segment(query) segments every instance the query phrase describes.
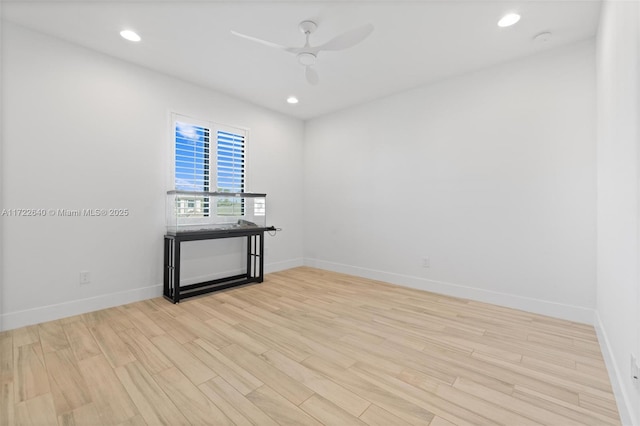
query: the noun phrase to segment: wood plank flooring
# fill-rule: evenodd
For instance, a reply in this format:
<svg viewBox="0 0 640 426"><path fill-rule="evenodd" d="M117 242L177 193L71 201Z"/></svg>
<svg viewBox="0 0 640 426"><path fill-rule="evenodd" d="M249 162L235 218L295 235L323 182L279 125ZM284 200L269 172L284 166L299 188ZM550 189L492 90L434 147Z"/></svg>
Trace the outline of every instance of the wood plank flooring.
<svg viewBox="0 0 640 426"><path fill-rule="evenodd" d="M264 283L211 294L175 305L159 298L0 333L0 425L339 425L425 425L440 426L493 424L516 425L619 425L619 417L597 338L592 327L491 305L433 294L360 278L304 267L267 275Z"/></svg>

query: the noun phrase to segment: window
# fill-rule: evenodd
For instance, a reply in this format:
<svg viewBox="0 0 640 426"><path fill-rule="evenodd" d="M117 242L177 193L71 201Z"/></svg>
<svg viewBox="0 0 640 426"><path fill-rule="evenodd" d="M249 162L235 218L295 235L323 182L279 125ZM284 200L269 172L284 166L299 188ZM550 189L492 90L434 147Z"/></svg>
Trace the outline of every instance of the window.
<svg viewBox="0 0 640 426"><path fill-rule="evenodd" d="M174 186L176 190L193 192L193 196L181 194L176 200L178 216L185 218L190 217L196 218L208 217L212 212L209 197L201 193L211 191L220 192L239 193L245 191L245 167L246 131L205 122L201 122L180 116L174 116L175 165L174 170ZM244 205L243 200L218 198L214 213L219 216L240 216L244 214Z"/></svg>

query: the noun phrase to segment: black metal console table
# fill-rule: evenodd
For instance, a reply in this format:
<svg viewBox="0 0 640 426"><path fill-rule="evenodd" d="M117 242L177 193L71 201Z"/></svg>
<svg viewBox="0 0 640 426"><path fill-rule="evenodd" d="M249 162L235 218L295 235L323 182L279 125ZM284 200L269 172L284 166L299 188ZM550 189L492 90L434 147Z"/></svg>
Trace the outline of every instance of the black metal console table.
<svg viewBox="0 0 640 426"><path fill-rule="evenodd" d="M164 236L164 289L163 294L165 298L174 303L178 303L182 299L232 287L249 283L263 283L264 254L264 232L275 230L274 226L223 230L209 230L189 232L169 233ZM246 237L246 273L208 281L180 287L181 242L207 240Z"/></svg>

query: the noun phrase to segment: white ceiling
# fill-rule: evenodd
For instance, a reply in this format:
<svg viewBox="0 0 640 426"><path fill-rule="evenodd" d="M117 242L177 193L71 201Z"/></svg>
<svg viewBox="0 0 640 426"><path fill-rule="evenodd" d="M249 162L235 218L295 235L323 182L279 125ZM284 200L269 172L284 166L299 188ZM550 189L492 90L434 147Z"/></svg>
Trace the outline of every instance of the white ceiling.
<svg viewBox="0 0 640 426"><path fill-rule="evenodd" d="M600 8L599 1L562 0L496 1L471 0L413 1L197 1L193 2L165 1L11 1L4 0L2 4L3 18L30 28L248 101L298 118L307 119L457 74L522 57L547 49L589 38L595 36ZM320 44L349 29L368 23L375 25L374 33L362 43L348 50L320 53L316 68L321 80L317 86L308 85L304 77L303 68L291 54L232 36L230 29L287 46L302 46L304 37L297 27L299 21L311 19L319 25L311 39L312 45ZM523 16L514 27L500 28L495 24L503 14L515 10ZM126 27L142 35L142 41L136 44L123 40L118 32ZM554 34L549 42L542 44L533 41L534 35L549 30ZM290 95L296 95L301 102L290 106L284 100Z"/></svg>

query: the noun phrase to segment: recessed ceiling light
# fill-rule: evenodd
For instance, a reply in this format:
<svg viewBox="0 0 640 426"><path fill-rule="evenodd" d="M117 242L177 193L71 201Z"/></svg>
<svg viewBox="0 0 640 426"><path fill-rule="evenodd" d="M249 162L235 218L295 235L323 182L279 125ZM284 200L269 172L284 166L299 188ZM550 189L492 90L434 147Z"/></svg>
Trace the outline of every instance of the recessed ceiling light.
<svg viewBox="0 0 640 426"><path fill-rule="evenodd" d="M290 104L296 104L300 101L296 98L297 97L291 96L287 98L287 102Z"/></svg>
<svg viewBox="0 0 640 426"><path fill-rule="evenodd" d="M137 42L141 40L141 38L138 34L133 31L129 30L124 30L120 32L120 35L125 39L133 42Z"/></svg>
<svg viewBox="0 0 640 426"><path fill-rule="evenodd" d="M508 27L513 25L519 21L520 19L520 15L516 13L510 13L505 15L499 20L498 25L500 27Z"/></svg>

